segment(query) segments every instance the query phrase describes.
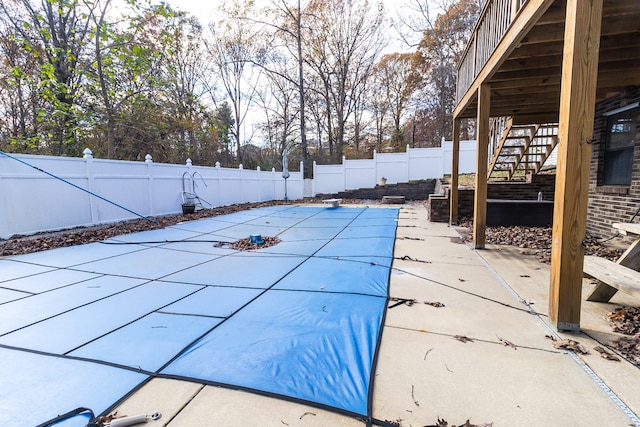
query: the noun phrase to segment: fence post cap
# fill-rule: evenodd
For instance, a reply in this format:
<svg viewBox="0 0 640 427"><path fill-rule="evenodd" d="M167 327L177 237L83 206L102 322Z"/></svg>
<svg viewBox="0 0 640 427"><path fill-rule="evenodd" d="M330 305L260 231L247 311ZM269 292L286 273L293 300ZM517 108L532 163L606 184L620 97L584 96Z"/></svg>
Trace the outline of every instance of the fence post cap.
<svg viewBox="0 0 640 427"><path fill-rule="evenodd" d="M186 161L186 165L188 166L192 166L192 161L189 157Z"/></svg>
<svg viewBox="0 0 640 427"><path fill-rule="evenodd" d="M149 154L148 153L145 157L145 162L148 163L152 163L153 159L152 161L152 156Z"/></svg>
<svg viewBox="0 0 640 427"><path fill-rule="evenodd" d="M240 163L238 169L241 170L243 170L243 165L241 164Z"/></svg>
<svg viewBox="0 0 640 427"><path fill-rule="evenodd" d="M261 170L260 166L257 166L256 170L258 171L262 171Z"/></svg>
<svg viewBox="0 0 640 427"><path fill-rule="evenodd" d="M221 166L220 162L218 161L216 161L215 166L216 168L220 168Z"/></svg>
<svg viewBox="0 0 640 427"><path fill-rule="evenodd" d="M87 159L89 158L93 158L92 153L92 152L89 148L85 148L83 151L83 158Z"/></svg>

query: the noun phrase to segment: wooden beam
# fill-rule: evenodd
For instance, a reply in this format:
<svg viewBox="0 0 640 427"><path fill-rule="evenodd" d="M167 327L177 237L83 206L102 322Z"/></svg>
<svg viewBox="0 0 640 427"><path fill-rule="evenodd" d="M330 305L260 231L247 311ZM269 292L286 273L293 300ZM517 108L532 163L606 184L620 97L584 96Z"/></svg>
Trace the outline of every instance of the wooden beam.
<svg viewBox="0 0 640 427"><path fill-rule="evenodd" d="M513 117L514 121L514 124L544 123L551 123L558 122L558 113L552 113L548 112L541 114L531 114L517 115Z"/></svg>
<svg viewBox="0 0 640 427"><path fill-rule="evenodd" d="M459 167L460 134L461 124L461 119L458 118L453 120L453 133L452 156L451 186L449 195L450 199L450 224L456 224L458 220L458 189Z"/></svg>
<svg viewBox="0 0 640 427"><path fill-rule="evenodd" d="M567 4L559 126L558 165L557 163L551 258L551 276L549 297L549 320L560 330L579 331L584 253L583 241L585 237L589 180L594 113L603 0L568 0Z"/></svg>
<svg viewBox="0 0 640 427"><path fill-rule="evenodd" d="M489 84L484 84L479 86L477 95L478 101L477 115L476 156L475 192L474 203L473 244L476 249L484 249L486 240L486 222L487 200L487 182L488 152L490 128L490 95L491 89Z"/></svg>

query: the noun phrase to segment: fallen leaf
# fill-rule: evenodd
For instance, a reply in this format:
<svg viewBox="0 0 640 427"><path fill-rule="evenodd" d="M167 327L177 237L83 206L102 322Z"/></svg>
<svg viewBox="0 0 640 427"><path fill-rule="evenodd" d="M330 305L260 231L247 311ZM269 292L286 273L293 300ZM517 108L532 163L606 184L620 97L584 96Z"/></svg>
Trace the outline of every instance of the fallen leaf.
<svg viewBox="0 0 640 427"><path fill-rule="evenodd" d="M437 302L424 301L424 304L439 308L444 307L446 306L443 303Z"/></svg>
<svg viewBox="0 0 640 427"><path fill-rule="evenodd" d="M515 350L517 350L517 346L513 343L507 340L500 337L498 337L499 341L505 346L513 348Z"/></svg>
<svg viewBox="0 0 640 427"><path fill-rule="evenodd" d="M462 335L455 335L454 338L464 343L469 342L474 342L473 339L467 337Z"/></svg>
<svg viewBox="0 0 640 427"><path fill-rule="evenodd" d="M411 397L413 401L416 406L420 406L419 402L416 399L414 395L414 385L412 385L411 388Z"/></svg>
<svg viewBox="0 0 640 427"><path fill-rule="evenodd" d="M582 354L589 354L588 350L578 342L574 340L569 339L565 339L557 341L557 340L553 341L553 346L557 349L562 348L570 350Z"/></svg>
<svg viewBox="0 0 640 427"><path fill-rule="evenodd" d="M620 361L620 359L612 353L606 349L600 346L598 346L594 347L595 352L596 351L604 358L608 360L616 361Z"/></svg>

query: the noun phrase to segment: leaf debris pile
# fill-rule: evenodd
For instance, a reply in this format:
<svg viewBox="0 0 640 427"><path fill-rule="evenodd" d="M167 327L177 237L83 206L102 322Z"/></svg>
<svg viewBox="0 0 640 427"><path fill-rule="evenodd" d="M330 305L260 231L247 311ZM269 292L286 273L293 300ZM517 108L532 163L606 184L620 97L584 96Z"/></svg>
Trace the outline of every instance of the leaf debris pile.
<svg viewBox="0 0 640 427"><path fill-rule="evenodd" d="M640 307L620 307L608 314L608 320L610 321L613 331L621 333L629 336L621 337L613 341L611 347L615 349L633 364L640 367Z"/></svg>
<svg viewBox="0 0 640 427"><path fill-rule="evenodd" d="M229 247L233 249L243 251L259 249L270 247L276 245L281 242L281 239L277 237L273 237L263 236L262 238L264 242L263 244L259 244L251 243L249 238L244 238L230 243L226 243L215 245L222 247Z"/></svg>
<svg viewBox="0 0 640 427"><path fill-rule="evenodd" d="M607 316L612 328L614 332L618 332L627 335L637 335L640 331L640 307L618 307L610 313Z"/></svg>
<svg viewBox="0 0 640 427"><path fill-rule="evenodd" d="M525 249L532 249L539 261L546 263L550 263L551 256L552 236L552 227L546 227L512 226L507 227L503 226L491 226L486 228L486 243L491 244L516 246ZM622 251L618 249L608 247L600 243L595 237L587 235L584 242L585 248L585 255L593 255L615 261L621 256ZM461 232L463 240L467 242L471 242L473 238L473 221L464 221L459 224L463 229Z"/></svg>

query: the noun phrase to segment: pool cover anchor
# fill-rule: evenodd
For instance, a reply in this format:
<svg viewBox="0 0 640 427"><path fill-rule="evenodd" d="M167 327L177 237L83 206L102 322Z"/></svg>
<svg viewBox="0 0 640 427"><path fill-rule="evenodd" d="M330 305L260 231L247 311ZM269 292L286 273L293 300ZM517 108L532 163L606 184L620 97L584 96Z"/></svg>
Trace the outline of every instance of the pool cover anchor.
<svg viewBox="0 0 640 427"><path fill-rule="evenodd" d="M133 416L127 416L120 418L116 418L106 422L100 425L102 427L125 427L135 425L141 423L146 423L150 421L154 421L160 419L162 415L156 412L150 415L146 414L141 414Z"/></svg>

